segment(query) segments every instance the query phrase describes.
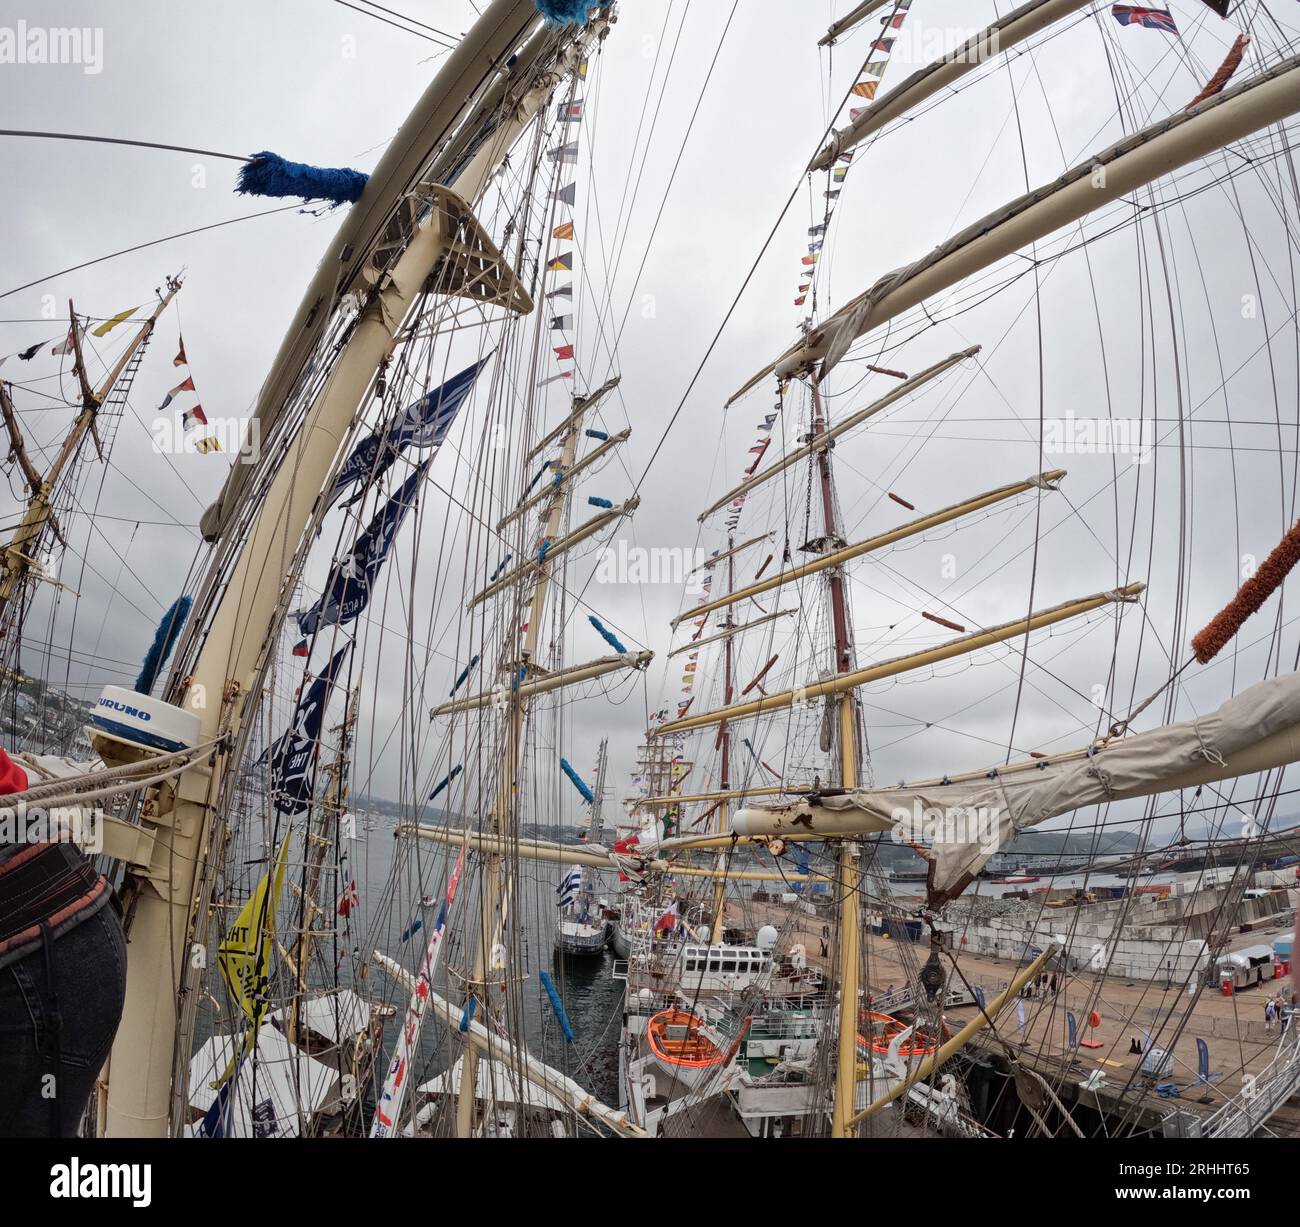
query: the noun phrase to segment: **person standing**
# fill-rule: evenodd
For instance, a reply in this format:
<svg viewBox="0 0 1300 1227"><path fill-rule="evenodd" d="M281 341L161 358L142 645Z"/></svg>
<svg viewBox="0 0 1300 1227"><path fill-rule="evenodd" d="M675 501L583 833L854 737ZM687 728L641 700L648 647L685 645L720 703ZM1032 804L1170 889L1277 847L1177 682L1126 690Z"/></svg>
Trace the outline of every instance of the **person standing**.
<svg viewBox="0 0 1300 1227"><path fill-rule="evenodd" d="M1266 1032L1272 1032L1273 1028L1275 1014L1273 998L1267 998L1264 1005L1264 1015Z"/></svg>
<svg viewBox="0 0 1300 1227"><path fill-rule="evenodd" d="M126 979L126 945L116 899L107 881L60 831L23 824L25 829L14 828L16 842L0 842L0 1061L0 1138L75 1137L90 1094L111 1048L123 1011ZM27 773L0 748L0 795L24 793L28 788Z"/></svg>

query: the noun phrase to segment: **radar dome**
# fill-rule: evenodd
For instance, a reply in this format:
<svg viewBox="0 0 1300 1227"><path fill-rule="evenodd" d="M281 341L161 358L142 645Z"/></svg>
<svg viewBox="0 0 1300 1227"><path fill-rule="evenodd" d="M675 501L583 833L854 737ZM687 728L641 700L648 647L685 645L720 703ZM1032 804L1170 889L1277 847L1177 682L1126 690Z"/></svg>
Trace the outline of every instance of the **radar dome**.
<svg viewBox="0 0 1300 1227"><path fill-rule="evenodd" d="M764 925L758 930L756 938L756 943L759 948L766 949L771 949L775 947L779 936L778 931L773 925Z"/></svg>

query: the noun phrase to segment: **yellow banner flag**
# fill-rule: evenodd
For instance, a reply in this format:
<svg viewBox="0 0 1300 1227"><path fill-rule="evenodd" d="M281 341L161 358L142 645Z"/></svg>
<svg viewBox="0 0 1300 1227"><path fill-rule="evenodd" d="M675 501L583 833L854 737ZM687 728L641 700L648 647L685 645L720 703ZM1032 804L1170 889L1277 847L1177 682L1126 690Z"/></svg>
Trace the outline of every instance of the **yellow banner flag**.
<svg viewBox="0 0 1300 1227"><path fill-rule="evenodd" d="M214 436L201 437L196 442L196 448L201 453L206 453L214 451L220 452L222 449L218 439Z"/></svg>
<svg viewBox="0 0 1300 1227"><path fill-rule="evenodd" d="M552 234L555 239L572 239L574 236L574 223L570 221L559 224L553 229Z"/></svg>
<svg viewBox="0 0 1300 1227"><path fill-rule="evenodd" d="M267 1009L266 994L270 952L273 941L275 918L280 899L291 837L286 836L277 857L274 869L262 878L239 914L217 952L221 975L231 995L256 1029Z"/></svg>
<svg viewBox="0 0 1300 1227"><path fill-rule="evenodd" d="M116 314L93 330L92 335L96 337L102 337L108 334L111 330L131 317L138 308L134 306Z"/></svg>

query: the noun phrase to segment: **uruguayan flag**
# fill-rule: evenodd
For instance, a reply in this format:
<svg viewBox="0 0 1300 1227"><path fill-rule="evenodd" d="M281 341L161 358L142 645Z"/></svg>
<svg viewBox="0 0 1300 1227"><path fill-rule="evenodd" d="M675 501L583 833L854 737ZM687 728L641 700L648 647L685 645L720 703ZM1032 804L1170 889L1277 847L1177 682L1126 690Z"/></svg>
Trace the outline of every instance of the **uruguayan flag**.
<svg viewBox="0 0 1300 1227"><path fill-rule="evenodd" d="M556 891L559 896L558 907L562 909L568 906L573 902L581 882L581 870L576 868L564 876Z"/></svg>

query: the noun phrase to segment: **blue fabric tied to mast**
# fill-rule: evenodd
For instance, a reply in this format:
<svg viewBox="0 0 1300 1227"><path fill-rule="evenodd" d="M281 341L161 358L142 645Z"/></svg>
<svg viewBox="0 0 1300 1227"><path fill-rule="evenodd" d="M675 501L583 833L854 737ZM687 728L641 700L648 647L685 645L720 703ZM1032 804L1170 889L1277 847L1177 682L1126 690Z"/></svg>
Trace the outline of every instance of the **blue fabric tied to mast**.
<svg viewBox="0 0 1300 1227"><path fill-rule="evenodd" d="M544 970L539 970L538 977L546 991L567 1043L572 1043L574 1038L570 1023L556 987L550 973Z"/></svg>
<svg viewBox="0 0 1300 1227"><path fill-rule="evenodd" d="M596 630L617 653L624 655L629 651L616 636L594 615L589 615L589 621Z"/></svg>
<svg viewBox="0 0 1300 1227"><path fill-rule="evenodd" d="M449 697L453 697L462 684L467 680L471 669L477 664L480 658L478 654L474 654L471 658L469 662L457 678L450 693Z"/></svg>
<svg viewBox="0 0 1300 1227"><path fill-rule="evenodd" d="M239 171L236 193L282 198L297 197L306 200L326 200L336 204L353 203L360 198L368 181L368 174L345 168L323 168L290 161L270 151L262 151L255 154Z"/></svg>
<svg viewBox="0 0 1300 1227"><path fill-rule="evenodd" d="M192 597L185 595L178 598L165 613L158 627L134 686L136 692L147 695L151 693L180 633L192 605Z"/></svg>
<svg viewBox="0 0 1300 1227"><path fill-rule="evenodd" d="M608 441L609 437L608 433L597 429L588 429L584 432L587 437L601 441Z"/></svg>
<svg viewBox="0 0 1300 1227"><path fill-rule="evenodd" d="M437 797L461 772L463 768L462 765L456 765L449 773L433 790L428 799L431 801Z"/></svg>
<svg viewBox="0 0 1300 1227"><path fill-rule="evenodd" d="M588 504L599 508L612 509L614 505L611 500L597 496L589 496L587 500Z"/></svg>
<svg viewBox="0 0 1300 1227"><path fill-rule="evenodd" d="M468 1032L470 1025L474 1018L477 1004L477 997L471 996L467 1002L462 1015L459 1025L459 1030L462 1034Z"/></svg>
<svg viewBox="0 0 1300 1227"><path fill-rule="evenodd" d="M589 0L534 0L536 8L551 22L556 25L586 24L589 9L596 6Z"/></svg>
<svg viewBox="0 0 1300 1227"><path fill-rule="evenodd" d="M588 804L594 804L594 795L590 787L585 783L572 766L565 758L561 757L560 764L562 769Z"/></svg>

